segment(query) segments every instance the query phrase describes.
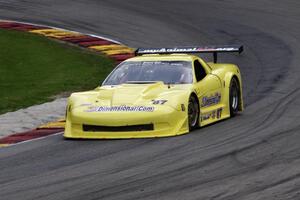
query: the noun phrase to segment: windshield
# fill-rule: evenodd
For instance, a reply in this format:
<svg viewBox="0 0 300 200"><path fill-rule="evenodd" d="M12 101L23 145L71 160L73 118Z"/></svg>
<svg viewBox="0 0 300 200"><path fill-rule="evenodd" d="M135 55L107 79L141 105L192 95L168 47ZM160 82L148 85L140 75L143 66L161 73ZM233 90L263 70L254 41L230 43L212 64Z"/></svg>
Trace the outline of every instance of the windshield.
<svg viewBox="0 0 300 200"><path fill-rule="evenodd" d="M185 61L154 61L156 62L147 61L139 62L129 61L120 64L109 76L102 85L117 85L125 83L136 82L145 82L162 81L166 84L185 84L192 83L193 79L192 72L192 67L191 62Z"/></svg>

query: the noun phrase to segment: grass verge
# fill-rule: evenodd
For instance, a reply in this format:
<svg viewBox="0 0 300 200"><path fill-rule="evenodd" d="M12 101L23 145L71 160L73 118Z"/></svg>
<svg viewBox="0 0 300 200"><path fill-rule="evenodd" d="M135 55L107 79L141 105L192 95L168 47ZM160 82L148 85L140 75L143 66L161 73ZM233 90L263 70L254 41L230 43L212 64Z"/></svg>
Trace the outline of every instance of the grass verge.
<svg viewBox="0 0 300 200"><path fill-rule="evenodd" d="M64 92L81 91L96 88L113 68L114 64L113 61L103 56L92 53L79 48L57 42L44 37L29 33L0 29L0 114L37 104L40 104L54 99L54 96Z"/></svg>

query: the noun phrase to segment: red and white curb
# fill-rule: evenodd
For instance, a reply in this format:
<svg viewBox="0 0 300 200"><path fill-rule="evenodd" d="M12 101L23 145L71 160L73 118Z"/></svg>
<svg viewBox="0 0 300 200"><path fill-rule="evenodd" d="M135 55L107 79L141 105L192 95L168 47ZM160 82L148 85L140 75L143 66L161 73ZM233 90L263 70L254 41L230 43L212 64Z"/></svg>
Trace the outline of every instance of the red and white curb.
<svg viewBox="0 0 300 200"><path fill-rule="evenodd" d="M126 46L117 41L96 35L79 33L75 31L71 31L59 28L29 23L14 21L4 20L0 20L0 29L16 30L19 31L28 32L41 35L61 41L75 45L92 50L108 57L118 62L125 60L134 56L134 49ZM65 123L64 119L48 123L30 131L14 134L5 137L0 139L0 147L4 147L23 142L56 134L60 132L64 131L64 127Z"/></svg>

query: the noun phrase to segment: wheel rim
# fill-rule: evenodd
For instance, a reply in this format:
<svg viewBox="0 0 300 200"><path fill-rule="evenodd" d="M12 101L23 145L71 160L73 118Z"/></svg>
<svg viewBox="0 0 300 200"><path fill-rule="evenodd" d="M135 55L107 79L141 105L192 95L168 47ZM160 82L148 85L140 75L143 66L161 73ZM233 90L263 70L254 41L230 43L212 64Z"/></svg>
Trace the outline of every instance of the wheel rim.
<svg viewBox="0 0 300 200"><path fill-rule="evenodd" d="M191 97L189 102L188 109L189 125L191 127L195 127L197 123L198 113L198 108L196 100L194 97Z"/></svg>
<svg viewBox="0 0 300 200"><path fill-rule="evenodd" d="M231 96L232 98L231 106L233 110L237 110L238 106L239 97L238 92L237 86L235 81L232 88Z"/></svg>

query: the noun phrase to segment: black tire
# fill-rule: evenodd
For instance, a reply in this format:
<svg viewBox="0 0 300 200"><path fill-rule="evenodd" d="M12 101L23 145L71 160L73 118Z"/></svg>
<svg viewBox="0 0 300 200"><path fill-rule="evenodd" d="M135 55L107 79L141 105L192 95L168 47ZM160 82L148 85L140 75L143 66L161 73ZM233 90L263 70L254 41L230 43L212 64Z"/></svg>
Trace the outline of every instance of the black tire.
<svg viewBox="0 0 300 200"><path fill-rule="evenodd" d="M232 78L230 83L229 92L229 97L230 115L231 117L235 116L238 112L240 103L240 87L237 79L236 78Z"/></svg>
<svg viewBox="0 0 300 200"><path fill-rule="evenodd" d="M190 131L196 129L199 125L199 105L197 100L195 96L193 95L191 95L189 100L188 107L188 117L189 129Z"/></svg>

